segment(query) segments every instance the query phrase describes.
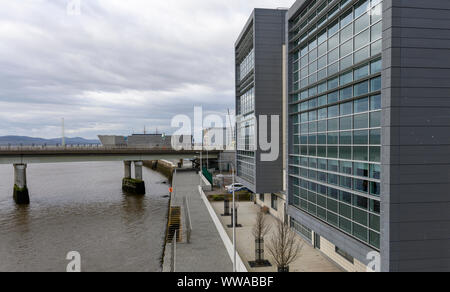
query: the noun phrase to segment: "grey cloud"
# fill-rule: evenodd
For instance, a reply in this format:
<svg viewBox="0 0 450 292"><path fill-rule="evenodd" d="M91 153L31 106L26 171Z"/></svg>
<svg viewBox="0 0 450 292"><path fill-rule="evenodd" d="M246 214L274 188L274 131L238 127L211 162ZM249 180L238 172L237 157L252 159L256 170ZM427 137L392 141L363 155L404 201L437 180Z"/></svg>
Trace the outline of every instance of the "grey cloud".
<svg viewBox="0 0 450 292"><path fill-rule="evenodd" d="M81 16L67 16L65 1L24 1L1 1L0 26L0 135L32 135L46 137L58 137L61 117L65 117L69 135L93 138L98 134L128 134L132 131L142 130L145 124L148 128L170 131L170 119L177 114L192 114L194 105L202 105L206 113L215 112L226 114L227 108L234 109L234 42L247 19L253 7L288 7L294 0L265 1L217 0L173 0L159 1L81 0Z"/></svg>

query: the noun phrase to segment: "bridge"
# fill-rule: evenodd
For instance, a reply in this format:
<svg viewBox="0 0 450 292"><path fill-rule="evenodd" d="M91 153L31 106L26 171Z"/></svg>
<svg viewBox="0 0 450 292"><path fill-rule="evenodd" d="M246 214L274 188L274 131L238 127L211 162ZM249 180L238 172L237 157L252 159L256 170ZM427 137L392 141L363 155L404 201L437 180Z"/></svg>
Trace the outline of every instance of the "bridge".
<svg viewBox="0 0 450 292"><path fill-rule="evenodd" d="M178 150L159 148L106 147L97 145L89 145L87 146L73 146L53 147L43 146L13 147L9 146L5 147L0 147L0 164L10 164L14 166L14 192L13 196L16 203L22 205L27 205L30 203L29 194L26 177L26 169L28 164L55 163L84 162L91 162L120 161L124 161L124 177L122 184L124 191L137 194L145 195L145 185L142 174L143 161L168 160L181 160L181 164L184 159L198 159L202 155L211 159L217 159L221 151L214 150L208 151L201 148L197 150ZM133 162L135 169L135 178L131 178L131 166Z"/></svg>

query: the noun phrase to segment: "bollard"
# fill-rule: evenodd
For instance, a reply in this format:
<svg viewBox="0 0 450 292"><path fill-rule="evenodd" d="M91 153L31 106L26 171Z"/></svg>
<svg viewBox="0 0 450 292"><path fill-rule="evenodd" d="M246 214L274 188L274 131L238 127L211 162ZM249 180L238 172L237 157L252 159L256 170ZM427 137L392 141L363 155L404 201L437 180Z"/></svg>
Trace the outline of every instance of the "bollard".
<svg viewBox="0 0 450 292"><path fill-rule="evenodd" d="M224 214L221 215L224 217L226 217L231 216L230 211L230 201L227 199L225 199L224 202Z"/></svg>

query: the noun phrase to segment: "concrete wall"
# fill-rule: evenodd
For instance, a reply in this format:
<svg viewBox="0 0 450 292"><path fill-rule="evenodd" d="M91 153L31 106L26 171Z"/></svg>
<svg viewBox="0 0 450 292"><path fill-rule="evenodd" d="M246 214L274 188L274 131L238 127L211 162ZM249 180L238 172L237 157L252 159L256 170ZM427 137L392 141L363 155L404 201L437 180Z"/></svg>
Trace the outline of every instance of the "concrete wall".
<svg viewBox="0 0 450 292"><path fill-rule="evenodd" d="M254 195L256 196L256 203L260 206L269 208L270 214L276 218L282 221L284 221L285 217L285 205L286 201L284 195L278 195L277 207L277 211L271 207L271 198L272 194L270 194L266 193L265 195L264 193L264 201L260 200L260 195L258 194Z"/></svg>
<svg viewBox="0 0 450 292"><path fill-rule="evenodd" d="M450 70L450 0L384 0L383 17L383 108L382 199L382 267L384 271L450 271Z"/></svg>

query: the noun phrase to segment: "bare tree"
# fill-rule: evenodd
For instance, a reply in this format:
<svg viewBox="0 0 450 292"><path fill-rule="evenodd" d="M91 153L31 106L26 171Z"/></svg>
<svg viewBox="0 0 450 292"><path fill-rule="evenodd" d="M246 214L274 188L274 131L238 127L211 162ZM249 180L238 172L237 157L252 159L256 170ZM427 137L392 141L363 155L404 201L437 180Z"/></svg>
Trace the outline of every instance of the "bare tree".
<svg viewBox="0 0 450 292"><path fill-rule="evenodd" d="M289 271L289 265L296 260L299 256L302 249L303 249L304 243L298 239L296 234L291 229L288 225L280 221L277 224L276 232L268 245L268 249L269 253L273 256L274 260L278 267L278 271Z"/></svg>
<svg viewBox="0 0 450 292"><path fill-rule="evenodd" d="M267 215L261 210L257 214L255 224L253 228L253 234L255 238L255 262L253 263L255 267L260 266L267 266L271 264L264 260L264 237L267 235L271 228L270 224L268 224L267 219Z"/></svg>
<svg viewBox="0 0 450 292"><path fill-rule="evenodd" d="M261 210L257 213L256 221L255 224L253 228L253 234L256 239L264 238L268 233L271 229L271 225L267 223L267 217L265 213Z"/></svg>

